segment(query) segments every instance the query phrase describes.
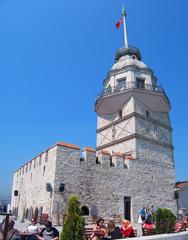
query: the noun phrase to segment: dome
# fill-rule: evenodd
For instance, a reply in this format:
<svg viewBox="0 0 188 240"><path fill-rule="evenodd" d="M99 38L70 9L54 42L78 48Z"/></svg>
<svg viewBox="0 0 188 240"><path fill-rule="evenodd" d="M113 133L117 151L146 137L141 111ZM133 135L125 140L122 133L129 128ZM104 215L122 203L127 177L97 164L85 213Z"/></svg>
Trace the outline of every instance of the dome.
<svg viewBox="0 0 188 240"><path fill-rule="evenodd" d="M147 68L147 65L141 61L141 55L138 49L134 47L130 47L128 48L122 48L118 49L118 50L115 57L115 61L114 65L113 65L111 70L113 70L120 69L126 66L133 65L134 65L140 68Z"/></svg>

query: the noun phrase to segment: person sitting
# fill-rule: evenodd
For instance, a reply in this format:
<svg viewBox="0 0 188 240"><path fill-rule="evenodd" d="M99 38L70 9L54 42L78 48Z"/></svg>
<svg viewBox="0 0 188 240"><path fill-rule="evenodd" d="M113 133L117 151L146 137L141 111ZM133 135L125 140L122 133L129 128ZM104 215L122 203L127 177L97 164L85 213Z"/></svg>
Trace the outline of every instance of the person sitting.
<svg viewBox="0 0 188 240"><path fill-rule="evenodd" d="M134 230L133 230L131 222L127 220L123 220L122 223L122 227L121 225L120 230L121 232L123 237L130 237L128 238L134 237Z"/></svg>
<svg viewBox="0 0 188 240"><path fill-rule="evenodd" d="M27 227L27 231L30 233L36 234L40 232L40 230L37 224L37 220L34 218L31 219L31 224Z"/></svg>
<svg viewBox="0 0 188 240"><path fill-rule="evenodd" d="M155 225L154 225L150 219L146 219L142 226L142 228L143 236L147 235L151 235L154 234Z"/></svg>
<svg viewBox="0 0 188 240"><path fill-rule="evenodd" d="M175 228L175 232L187 231L186 230L186 224L184 220L183 221L183 217L178 217L178 220L176 221Z"/></svg>
<svg viewBox="0 0 188 240"><path fill-rule="evenodd" d="M188 229L188 217L186 215L183 220L185 224L186 228L187 231Z"/></svg>
<svg viewBox="0 0 188 240"><path fill-rule="evenodd" d="M107 232L104 238L103 239L103 240L114 239L121 239L122 237L121 231L120 231L119 227L117 227L115 226L115 222L112 220L108 222L107 228Z"/></svg>
<svg viewBox="0 0 188 240"><path fill-rule="evenodd" d="M106 226L104 224L104 219L100 218L96 221L96 226L94 230L93 229L93 233L90 238L90 239L94 239L97 240L102 239L103 235L104 237L106 233Z"/></svg>
<svg viewBox="0 0 188 240"><path fill-rule="evenodd" d="M7 235L6 240L20 240L21 238L18 230L14 228L15 221L11 218L9 218ZM1 225L0 234L0 240L3 240L3 238L5 227L5 219L4 219Z"/></svg>
<svg viewBox="0 0 188 240"><path fill-rule="evenodd" d="M54 227L52 227L52 223L51 221L47 221L45 224L45 228L43 228L39 234L38 239L41 240L59 240L59 231Z"/></svg>

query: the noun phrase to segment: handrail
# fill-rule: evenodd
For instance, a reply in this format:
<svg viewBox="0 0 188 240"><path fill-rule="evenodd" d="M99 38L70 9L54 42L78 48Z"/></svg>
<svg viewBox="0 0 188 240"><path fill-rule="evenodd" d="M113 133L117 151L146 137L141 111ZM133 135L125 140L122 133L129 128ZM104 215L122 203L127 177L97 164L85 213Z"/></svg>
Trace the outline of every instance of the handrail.
<svg viewBox="0 0 188 240"><path fill-rule="evenodd" d="M140 84L135 81L136 82L128 82L124 84L118 85L112 87L109 85L107 85L97 97L96 101L95 102L95 106L99 103L102 97L110 95L115 94L129 90L133 89L137 89L147 91L161 93L165 93L162 87L160 86L148 84Z"/></svg>

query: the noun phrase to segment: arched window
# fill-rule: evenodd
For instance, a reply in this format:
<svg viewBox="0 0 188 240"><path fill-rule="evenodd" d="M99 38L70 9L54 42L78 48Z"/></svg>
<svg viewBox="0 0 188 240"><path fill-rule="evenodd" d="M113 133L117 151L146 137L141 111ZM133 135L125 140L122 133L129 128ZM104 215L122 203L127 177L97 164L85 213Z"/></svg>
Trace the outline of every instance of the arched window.
<svg viewBox="0 0 188 240"><path fill-rule="evenodd" d="M30 207L28 213L28 219L31 220L33 216L33 209L34 208Z"/></svg>
<svg viewBox="0 0 188 240"><path fill-rule="evenodd" d="M28 208L26 209L25 218L28 219L28 212L29 212Z"/></svg>
<svg viewBox="0 0 188 240"><path fill-rule="evenodd" d="M38 208L36 206L33 217L36 219L37 219L38 215Z"/></svg>
<svg viewBox="0 0 188 240"><path fill-rule="evenodd" d="M41 217L42 215L43 208L42 205L39 209L38 213L38 217Z"/></svg>
<svg viewBox="0 0 188 240"><path fill-rule="evenodd" d="M82 211L82 215L84 216L88 216L89 215L89 211L88 207L84 206L83 205L81 209Z"/></svg>

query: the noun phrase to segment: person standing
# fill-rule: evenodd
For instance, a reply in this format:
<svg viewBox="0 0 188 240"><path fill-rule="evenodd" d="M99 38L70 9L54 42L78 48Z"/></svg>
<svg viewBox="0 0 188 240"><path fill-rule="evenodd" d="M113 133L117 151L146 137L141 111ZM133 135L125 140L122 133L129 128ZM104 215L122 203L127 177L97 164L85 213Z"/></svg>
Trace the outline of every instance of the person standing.
<svg viewBox="0 0 188 240"><path fill-rule="evenodd" d="M143 207L140 211L140 215L143 223L146 219L146 209L144 205Z"/></svg>

